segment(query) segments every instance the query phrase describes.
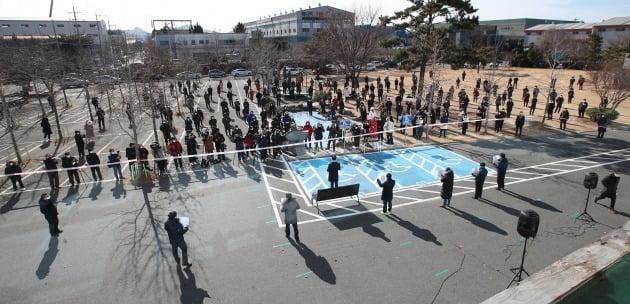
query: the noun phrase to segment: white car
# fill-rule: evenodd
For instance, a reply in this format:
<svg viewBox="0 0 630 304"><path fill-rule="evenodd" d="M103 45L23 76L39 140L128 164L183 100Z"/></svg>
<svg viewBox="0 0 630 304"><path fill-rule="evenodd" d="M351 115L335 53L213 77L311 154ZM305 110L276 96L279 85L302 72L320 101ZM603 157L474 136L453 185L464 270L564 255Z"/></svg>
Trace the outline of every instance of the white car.
<svg viewBox="0 0 630 304"><path fill-rule="evenodd" d="M296 75L302 73L303 73L303 68L297 67L291 67L287 69L291 76Z"/></svg>
<svg viewBox="0 0 630 304"><path fill-rule="evenodd" d="M385 64L383 62L375 60L376 61L372 61L368 63L368 65L371 64L375 66L377 68L383 67Z"/></svg>
<svg viewBox="0 0 630 304"><path fill-rule="evenodd" d="M337 72L339 70L337 66L334 64L327 64L324 66L334 72Z"/></svg>
<svg viewBox="0 0 630 304"><path fill-rule="evenodd" d="M365 66L365 70L368 71L376 71L377 66L372 63L369 63Z"/></svg>
<svg viewBox="0 0 630 304"><path fill-rule="evenodd" d="M186 71L176 74L176 78L179 79L187 80L192 79L199 79L202 77L200 73L193 72L189 71Z"/></svg>
<svg viewBox="0 0 630 304"><path fill-rule="evenodd" d="M247 70L243 68L239 68L234 70L231 72L231 75L235 77L244 76L251 76L253 75L252 71Z"/></svg>
<svg viewBox="0 0 630 304"><path fill-rule="evenodd" d="M121 79L120 78L108 75L103 75L99 76L95 76L94 79L94 83L97 84L116 84L120 83Z"/></svg>

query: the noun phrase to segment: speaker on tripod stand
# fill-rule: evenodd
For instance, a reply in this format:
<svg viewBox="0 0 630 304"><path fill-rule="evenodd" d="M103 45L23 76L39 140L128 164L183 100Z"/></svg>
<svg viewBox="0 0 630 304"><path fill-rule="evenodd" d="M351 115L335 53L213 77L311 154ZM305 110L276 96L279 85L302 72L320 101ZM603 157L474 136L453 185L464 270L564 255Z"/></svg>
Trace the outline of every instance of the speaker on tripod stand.
<svg viewBox="0 0 630 304"><path fill-rule="evenodd" d="M508 288L515 282L522 282L522 274L524 273L529 277L529 273L525 270L523 266L526 252L527 242L530 237L534 239L538 231L539 223L539 215L535 211L531 210L523 210L519 215L517 226L517 232L525 239L520 267L509 269L516 274L509 284Z"/></svg>
<svg viewBox="0 0 630 304"><path fill-rule="evenodd" d="M589 189L588 190L585 204L584 211L575 218L581 218L582 216L586 217L586 218L591 221L595 221L587 211L589 200L591 189L595 189L597 186L598 181L598 177L597 173L593 172L590 172L585 175L583 184L585 188Z"/></svg>

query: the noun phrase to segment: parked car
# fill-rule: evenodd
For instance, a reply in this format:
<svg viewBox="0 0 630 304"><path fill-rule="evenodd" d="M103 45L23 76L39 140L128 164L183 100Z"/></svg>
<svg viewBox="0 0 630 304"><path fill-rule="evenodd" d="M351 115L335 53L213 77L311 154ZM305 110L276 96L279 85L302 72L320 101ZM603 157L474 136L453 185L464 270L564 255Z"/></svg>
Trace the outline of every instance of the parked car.
<svg viewBox="0 0 630 304"><path fill-rule="evenodd" d="M386 66L384 65L386 64L381 61L376 60L369 62L368 65L370 64L374 65L376 68L380 68L384 66Z"/></svg>
<svg viewBox="0 0 630 304"><path fill-rule="evenodd" d="M244 76L251 76L253 75L252 71L247 70L243 68L239 68L234 70L231 72L231 75L235 77Z"/></svg>
<svg viewBox="0 0 630 304"><path fill-rule="evenodd" d="M61 80L60 85L61 83L62 88L74 88L83 87L84 83L86 84L90 83L86 80L84 80L72 77L66 77Z"/></svg>
<svg viewBox="0 0 630 304"><path fill-rule="evenodd" d="M176 78L179 79L185 80L194 79L198 79L202 77L200 73L193 72L189 71L186 71L176 74Z"/></svg>
<svg viewBox="0 0 630 304"><path fill-rule="evenodd" d="M297 67L288 67L287 70L291 76L303 73L303 68Z"/></svg>
<svg viewBox="0 0 630 304"><path fill-rule="evenodd" d="M370 62L371 63L369 63L365 66L365 70L368 71L375 71L377 67L376 66L376 65Z"/></svg>
<svg viewBox="0 0 630 304"><path fill-rule="evenodd" d="M314 73L316 73L320 75L329 75L336 74L336 71L332 71L334 70L326 66L323 67L321 67L315 70Z"/></svg>
<svg viewBox="0 0 630 304"><path fill-rule="evenodd" d="M94 83L97 84L116 84L120 83L121 79L120 78L108 75L100 75L94 77Z"/></svg>
<svg viewBox="0 0 630 304"><path fill-rule="evenodd" d="M336 73L339 69L338 68L335 64L327 64L326 63L325 68L327 68Z"/></svg>
<svg viewBox="0 0 630 304"><path fill-rule="evenodd" d="M211 78L221 78L226 76L225 72L216 69L212 69L208 71L208 76Z"/></svg>

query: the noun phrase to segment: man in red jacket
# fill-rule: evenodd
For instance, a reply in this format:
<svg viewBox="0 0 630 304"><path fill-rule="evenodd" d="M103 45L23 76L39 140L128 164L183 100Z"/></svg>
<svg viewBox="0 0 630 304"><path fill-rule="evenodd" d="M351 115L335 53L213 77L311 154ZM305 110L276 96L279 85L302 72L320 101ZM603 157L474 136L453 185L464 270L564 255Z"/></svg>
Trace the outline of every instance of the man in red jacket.
<svg viewBox="0 0 630 304"><path fill-rule="evenodd" d="M176 140L176 138L172 137L168 145L168 149L173 157L174 157L174 162L176 166L176 169L182 168L183 170L183 163L181 157L183 150L181 143Z"/></svg>

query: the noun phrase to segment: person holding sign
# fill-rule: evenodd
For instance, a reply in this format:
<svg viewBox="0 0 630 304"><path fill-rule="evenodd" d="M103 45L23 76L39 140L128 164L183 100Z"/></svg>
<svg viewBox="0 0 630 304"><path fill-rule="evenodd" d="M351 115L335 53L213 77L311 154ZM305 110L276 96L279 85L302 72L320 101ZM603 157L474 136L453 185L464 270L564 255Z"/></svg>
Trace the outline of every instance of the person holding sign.
<svg viewBox="0 0 630 304"><path fill-rule="evenodd" d="M164 227L168 234L169 240L172 246L172 252L177 264L180 264L180 260L178 252L178 248L182 249L183 266L188 267L192 265L188 260L187 249L187 245L184 238L184 234L188 231L188 221L186 221L185 227L182 222L177 216L177 212L171 211L168 215L168 220L165 222Z"/></svg>
<svg viewBox="0 0 630 304"><path fill-rule="evenodd" d="M442 187L440 195L443 200L443 204L439 207L445 208L443 207L450 206L453 191L454 179L454 174L451 168L447 167L444 172L440 174L440 178L442 183Z"/></svg>
<svg viewBox="0 0 630 304"><path fill-rule="evenodd" d="M475 178L475 190L474 199L480 199L482 198L483 186L488 172L486 168L486 164L484 162L480 162L480 167L475 169L472 173L472 176L476 177Z"/></svg>
<svg viewBox="0 0 630 304"><path fill-rule="evenodd" d="M499 157L492 161L497 169L497 190L502 191L500 190L505 189L504 182L505 184L505 178L508 167L508 159L507 161L506 156L504 153L500 153Z"/></svg>
<svg viewBox="0 0 630 304"><path fill-rule="evenodd" d="M392 179L391 173L386 173L386 180L383 182L377 178L377 182L380 187L383 188L382 191L381 198L383 202L383 209L382 214L391 214L393 195L393 189L395 185L395 180Z"/></svg>

